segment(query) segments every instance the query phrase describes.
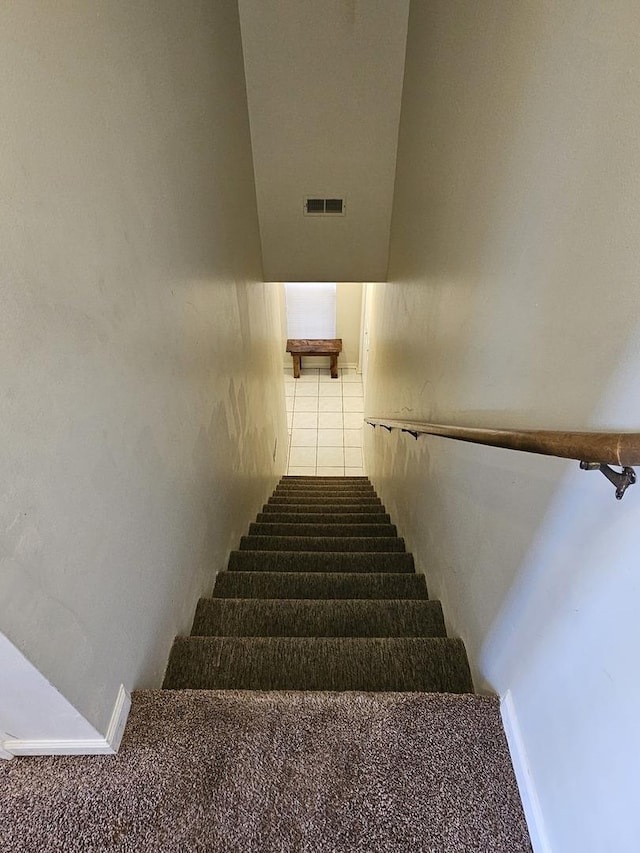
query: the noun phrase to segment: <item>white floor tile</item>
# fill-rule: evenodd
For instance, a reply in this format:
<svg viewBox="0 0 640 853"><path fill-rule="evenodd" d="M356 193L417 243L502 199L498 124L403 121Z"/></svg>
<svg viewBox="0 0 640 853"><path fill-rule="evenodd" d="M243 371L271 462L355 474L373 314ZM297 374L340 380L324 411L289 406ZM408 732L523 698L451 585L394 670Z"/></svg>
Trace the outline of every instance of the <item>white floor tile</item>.
<svg viewBox="0 0 640 853"><path fill-rule="evenodd" d="M306 382L317 382L319 378L319 374L317 369L308 369L303 367L301 371L301 375L296 381L301 383Z"/></svg>
<svg viewBox="0 0 640 853"><path fill-rule="evenodd" d="M338 377L336 378L331 377L329 368L326 369L321 370L319 374L319 379L320 383L326 383L339 384L341 380L341 372L338 368Z"/></svg>
<svg viewBox="0 0 640 853"><path fill-rule="evenodd" d="M291 439L291 447L308 447L312 446L315 447L317 443L318 432L314 429L293 429Z"/></svg>
<svg viewBox="0 0 640 853"><path fill-rule="evenodd" d="M341 447L318 447L317 452L317 467L336 466L344 466L344 449ZM292 448L292 453L296 449Z"/></svg>
<svg viewBox="0 0 640 853"><path fill-rule="evenodd" d="M344 472L345 470L345 476L363 476L364 472L363 468L351 467L345 467Z"/></svg>
<svg viewBox="0 0 640 853"><path fill-rule="evenodd" d="M345 412L343 416L344 425L344 429L346 430L362 428L363 426L363 414L356 412Z"/></svg>
<svg viewBox="0 0 640 853"><path fill-rule="evenodd" d="M362 374L356 373L355 369L346 369L342 374L342 382L362 382Z"/></svg>
<svg viewBox="0 0 640 853"><path fill-rule="evenodd" d="M287 412L287 427L289 431L292 429L293 425L293 416L294 418L293 412Z"/></svg>
<svg viewBox="0 0 640 853"><path fill-rule="evenodd" d="M289 466L287 474L291 475L304 476L315 476L316 471L316 467L293 466Z"/></svg>
<svg viewBox="0 0 640 853"><path fill-rule="evenodd" d="M362 429L344 429L344 447L362 447Z"/></svg>
<svg viewBox="0 0 640 853"><path fill-rule="evenodd" d="M316 465L316 447L292 447L290 451L289 462L289 467L308 467Z"/></svg>
<svg viewBox="0 0 640 853"><path fill-rule="evenodd" d="M343 429L343 414L340 412L320 412L318 415L318 429Z"/></svg>
<svg viewBox="0 0 640 853"><path fill-rule="evenodd" d="M363 389L361 383L350 383L348 382L343 384L342 392L344 397L363 397Z"/></svg>
<svg viewBox="0 0 640 853"><path fill-rule="evenodd" d="M364 413L364 405L362 397L344 397L342 401L343 407L344 412L353 412ZM296 403L297 405L297 398Z"/></svg>
<svg viewBox="0 0 640 853"><path fill-rule="evenodd" d="M318 425L318 416L317 412L298 412L293 413L293 420L292 425L293 429L317 429Z"/></svg>
<svg viewBox="0 0 640 853"><path fill-rule="evenodd" d="M319 466L316 470L316 476L344 476L345 471L344 467L338 466Z"/></svg>
<svg viewBox="0 0 640 853"><path fill-rule="evenodd" d="M317 435L317 443L319 447L343 447L343 429L333 429L319 428Z"/></svg>
<svg viewBox="0 0 640 853"><path fill-rule="evenodd" d="M318 412L343 412L343 401L342 397L321 397L318 401Z"/></svg>
<svg viewBox="0 0 640 853"><path fill-rule="evenodd" d="M314 396L317 397L318 395L318 384L311 382L302 382L296 386L295 393L295 397L299 398L303 396L308 397Z"/></svg>
<svg viewBox="0 0 640 853"><path fill-rule="evenodd" d="M344 447L344 461L345 467L362 467L362 449L355 447Z"/></svg>
<svg viewBox="0 0 640 853"><path fill-rule="evenodd" d="M343 392L343 387L341 382L337 381L335 384L325 383L320 383L318 387L319 396L323 397L334 396L341 396Z"/></svg>
<svg viewBox="0 0 640 853"><path fill-rule="evenodd" d="M314 397L296 396L293 409L294 413L305 412L318 412L318 398Z"/></svg>
<svg viewBox="0 0 640 853"><path fill-rule="evenodd" d="M292 396L286 396L285 400L286 402L286 411L288 412L292 412L294 407L294 397Z"/></svg>

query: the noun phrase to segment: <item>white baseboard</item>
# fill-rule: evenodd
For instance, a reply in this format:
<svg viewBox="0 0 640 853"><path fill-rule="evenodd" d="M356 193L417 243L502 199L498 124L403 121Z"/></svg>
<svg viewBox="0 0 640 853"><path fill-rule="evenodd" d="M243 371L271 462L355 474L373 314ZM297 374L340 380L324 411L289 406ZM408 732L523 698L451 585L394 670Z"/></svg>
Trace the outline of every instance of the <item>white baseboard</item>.
<svg viewBox="0 0 640 853"><path fill-rule="evenodd" d="M507 691L501 698L500 705L502 719L525 815L533 849L537 853L552 853L535 784L531 774L529 762L513 701L511 692Z"/></svg>
<svg viewBox="0 0 640 853"><path fill-rule="evenodd" d="M105 736L92 739L52 739L24 740L7 738L0 743L0 757L47 755L103 755L116 754L119 749L131 705L131 699L124 686L120 685L116 700Z"/></svg>

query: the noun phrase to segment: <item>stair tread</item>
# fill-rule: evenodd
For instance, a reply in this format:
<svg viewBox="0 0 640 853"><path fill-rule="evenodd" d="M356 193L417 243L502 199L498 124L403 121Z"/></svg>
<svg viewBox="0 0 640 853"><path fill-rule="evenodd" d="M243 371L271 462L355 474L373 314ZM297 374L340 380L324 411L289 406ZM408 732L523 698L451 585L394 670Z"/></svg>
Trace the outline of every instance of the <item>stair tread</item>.
<svg viewBox="0 0 640 853"><path fill-rule="evenodd" d="M335 513L312 512L306 513L277 512L262 512L257 515L257 523L312 524L365 524L374 525L390 524L390 516L385 513L359 513L355 512Z"/></svg>
<svg viewBox="0 0 640 853"><path fill-rule="evenodd" d="M231 552L228 565L229 571L318 572L400 572L413 573L415 569L413 556L406 552L361 552L281 551L236 550Z"/></svg>
<svg viewBox="0 0 640 853"><path fill-rule="evenodd" d="M396 537L397 531L395 525L387 524L364 524L360 523L342 524L328 522L312 523L296 522L298 523L254 522L249 525L249 536L291 536L302 537L329 536L334 538L339 537Z"/></svg>
<svg viewBox="0 0 640 853"><path fill-rule="evenodd" d="M379 505L382 503L379 497L373 496L360 497L333 495L305 495L302 500L296 497L276 495L269 498L268 505L272 506L281 505L329 505L352 506Z"/></svg>
<svg viewBox="0 0 640 853"><path fill-rule="evenodd" d="M199 601L191 634L211 636L284 636L415 637L446 636L440 601L404 599L383 600L367 599L224 599L204 598Z"/></svg>
<svg viewBox="0 0 640 853"><path fill-rule="evenodd" d="M473 691L465 649L462 640L447 638L255 637L178 637L172 649L164 684L164 688L273 690L284 689L318 690L429 691L460 693Z"/></svg>
<svg viewBox="0 0 640 853"><path fill-rule="evenodd" d="M326 497L333 495L337 497L351 497L355 498L368 497L377 497L376 492L372 489L368 488L354 489L337 489L333 488L319 489L310 489L302 487L292 488L278 488L273 491L273 496L278 496L300 498L304 498L305 496Z"/></svg>
<svg viewBox="0 0 640 853"><path fill-rule="evenodd" d="M293 536L286 536L250 535L241 537L240 550L250 550L315 551L315 550L348 552L353 551L381 551L396 552L405 550L404 540L396 536L379 537Z"/></svg>
<svg viewBox="0 0 640 853"><path fill-rule="evenodd" d="M353 505L345 504L295 504L266 504L262 506L262 514L287 514L291 515L306 514L315 514L319 516L329 514L362 514L388 516L384 507L382 504L367 504L363 505L357 504Z"/></svg>
<svg viewBox="0 0 640 853"><path fill-rule="evenodd" d="M372 572L270 572L222 571L217 576L212 596L223 598L273 598L324 599L362 598L385 599L428 599L425 575L412 573Z"/></svg>

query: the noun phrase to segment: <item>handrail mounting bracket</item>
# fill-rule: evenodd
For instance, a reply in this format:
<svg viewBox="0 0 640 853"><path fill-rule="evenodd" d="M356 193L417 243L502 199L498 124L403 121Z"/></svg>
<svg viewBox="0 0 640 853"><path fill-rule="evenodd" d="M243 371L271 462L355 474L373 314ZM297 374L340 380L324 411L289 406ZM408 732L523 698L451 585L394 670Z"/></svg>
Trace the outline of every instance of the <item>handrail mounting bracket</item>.
<svg viewBox="0 0 640 853"><path fill-rule="evenodd" d="M636 475L633 468L626 466L619 472L612 469L608 464L594 462L580 461L580 468L583 470L600 470L604 475L616 488L616 499L621 500L623 497L628 487L636 483Z"/></svg>

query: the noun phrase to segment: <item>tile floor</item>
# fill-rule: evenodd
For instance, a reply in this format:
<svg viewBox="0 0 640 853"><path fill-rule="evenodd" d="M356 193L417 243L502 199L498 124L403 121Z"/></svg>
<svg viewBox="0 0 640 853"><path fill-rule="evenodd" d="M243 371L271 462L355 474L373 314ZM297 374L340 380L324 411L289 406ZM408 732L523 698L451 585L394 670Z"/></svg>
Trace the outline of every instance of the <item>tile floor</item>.
<svg viewBox="0 0 640 853"><path fill-rule="evenodd" d="M289 437L288 474L295 475L357 476L363 474L362 443L363 421L363 388L360 374L353 369L339 369L339 378L331 379L328 369L303 369L301 377L295 381L291 370L285 371L285 388Z"/></svg>

